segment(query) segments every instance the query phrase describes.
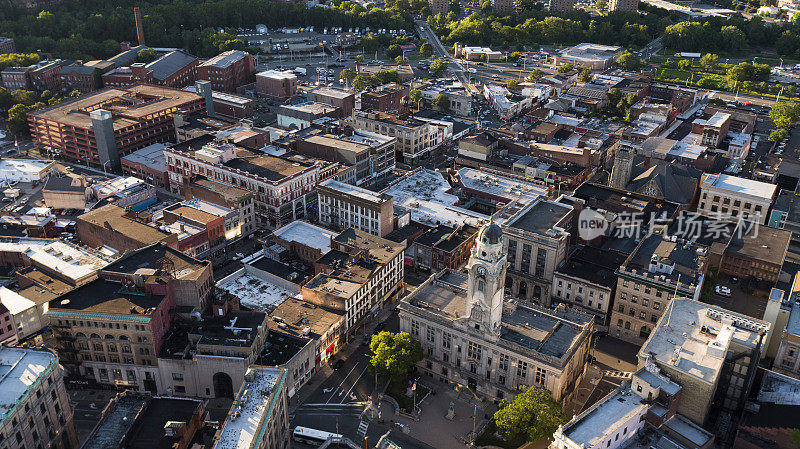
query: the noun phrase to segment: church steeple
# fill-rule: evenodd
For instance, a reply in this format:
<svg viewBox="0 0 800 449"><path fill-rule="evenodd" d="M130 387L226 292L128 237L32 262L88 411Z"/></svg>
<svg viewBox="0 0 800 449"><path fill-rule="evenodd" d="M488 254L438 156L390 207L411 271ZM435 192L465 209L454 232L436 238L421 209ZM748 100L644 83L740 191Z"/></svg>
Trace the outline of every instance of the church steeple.
<svg viewBox="0 0 800 449"><path fill-rule="evenodd" d="M469 276L468 285L468 297L466 314L477 327L499 333L502 316L503 295L506 273L506 257L503 247L503 234L501 228L491 220L479 230L476 243L467 266Z"/></svg>

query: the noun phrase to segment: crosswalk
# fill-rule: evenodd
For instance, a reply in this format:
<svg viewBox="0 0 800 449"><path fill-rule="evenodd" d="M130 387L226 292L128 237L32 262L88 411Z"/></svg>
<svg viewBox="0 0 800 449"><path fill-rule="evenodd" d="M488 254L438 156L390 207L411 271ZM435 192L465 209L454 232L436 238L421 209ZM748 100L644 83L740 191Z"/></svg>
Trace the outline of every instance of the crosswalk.
<svg viewBox="0 0 800 449"><path fill-rule="evenodd" d="M362 420L359 425L357 431L357 433L363 437L366 436L367 430L369 426L369 422L367 421Z"/></svg>

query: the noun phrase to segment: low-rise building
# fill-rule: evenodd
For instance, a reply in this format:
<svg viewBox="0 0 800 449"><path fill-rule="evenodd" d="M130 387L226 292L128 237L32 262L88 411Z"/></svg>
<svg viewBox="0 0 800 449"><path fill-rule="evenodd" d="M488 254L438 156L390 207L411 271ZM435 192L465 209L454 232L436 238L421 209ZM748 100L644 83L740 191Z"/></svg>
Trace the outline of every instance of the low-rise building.
<svg viewBox="0 0 800 449"><path fill-rule="evenodd" d="M239 50L229 50L218 55L201 63L197 67L197 80L203 80L210 81L212 89L216 91L231 92L235 92L240 86L252 83L255 79L254 59L249 53Z"/></svg>
<svg viewBox="0 0 800 449"><path fill-rule="evenodd" d="M392 83L383 85L361 93L361 110L366 111L378 111L390 113L391 112L398 113L407 111L409 106L409 100L410 86L403 84Z"/></svg>
<svg viewBox="0 0 800 449"><path fill-rule="evenodd" d="M121 254L128 250L139 249L153 244L162 242L170 246L177 245L177 236L163 231L137 220L134 214L117 205L109 204L76 217L76 233L82 243L94 248L108 248Z"/></svg>
<svg viewBox="0 0 800 449"><path fill-rule="evenodd" d="M52 174L57 172L56 162L52 160L22 159L9 159L3 158L0 162L0 180L11 182L42 182Z"/></svg>
<svg viewBox="0 0 800 449"><path fill-rule="evenodd" d="M555 271L553 278L551 304L565 304L571 308L595 317L595 328L601 329L607 328L614 297L617 281L616 271L626 259L627 255L614 251L605 251L592 247L584 246L576 249Z"/></svg>
<svg viewBox="0 0 800 449"><path fill-rule="evenodd" d="M251 235L256 229L255 218L255 209L253 203L254 194L248 190L220 182L200 176L198 176L186 182L183 189L184 195L187 200L196 199L215 204L238 212L238 221L241 227L241 235L246 236Z"/></svg>
<svg viewBox="0 0 800 449"><path fill-rule="evenodd" d="M290 446L287 391L291 387L286 383L287 373L286 369L255 365L248 370L240 387L234 397L234 401L228 414L214 437L213 449L265 449L269 448L284 449Z"/></svg>
<svg viewBox="0 0 800 449"><path fill-rule="evenodd" d="M13 38L5 37L0 37L0 54L4 54L13 53L15 50L15 43Z"/></svg>
<svg viewBox="0 0 800 449"><path fill-rule="evenodd" d="M74 427L72 406L64 384L64 370L59 364L59 356L48 350L1 346L0 351L0 366L4 374L0 380L0 394L2 398L0 429L4 443L8 449L18 449L40 447L47 447L55 449L65 449L76 448L78 444L76 432Z"/></svg>
<svg viewBox="0 0 800 449"><path fill-rule="evenodd" d="M119 67L107 72L102 75L103 85L110 87L123 87L138 83L154 84L176 88L181 88L193 84L197 77L197 67L200 61L195 57L180 50L173 50L148 63L135 63L127 67Z"/></svg>
<svg viewBox="0 0 800 449"><path fill-rule="evenodd" d="M0 79L2 79L2 84L8 91L21 90L28 90L31 85L31 74L36 67L36 65L30 65L32 66L20 67L8 67L0 72Z"/></svg>
<svg viewBox="0 0 800 449"><path fill-rule="evenodd" d="M611 0L608 5L609 11L638 11L638 0Z"/></svg>
<svg viewBox="0 0 800 449"><path fill-rule="evenodd" d="M623 47L603 45L591 43L583 43L564 50L554 58L557 65L570 63L575 66L586 67L595 70L605 69L610 67L622 53Z"/></svg>
<svg viewBox="0 0 800 449"><path fill-rule="evenodd" d="M403 255L405 246L362 231L350 228L335 237L331 243L331 250L315 263L316 276L303 286L302 291L304 301L331 309L345 312L345 330L351 334L367 318L383 308L385 303L393 301L403 293L404 289L403 279L404 269Z"/></svg>
<svg viewBox="0 0 800 449"><path fill-rule="evenodd" d="M468 261L478 231L476 227L467 225L454 228L442 224L430 229L415 239L412 246L405 256L407 260L413 260L415 269L425 272L437 272L445 269L458 270Z"/></svg>
<svg viewBox="0 0 800 449"><path fill-rule="evenodd" d="M166 162L166 157L164 151L166 144L162 143L155 143L135 151L121 158L121 166L123 174L140 178L162 189L169 189L169 180Z"/></svg>
<svg viewBox="0 0 800 449"><path fill-rule="evenodd" d="M370 132L346 130L337 132L337 129L329 128L328 132L315 129L294 141L295 151L301 155L313 157L337 163L353 168L354 179L347 181L351 184L364 185L385 177L395 168L395 150L397 139Z"/></svg>
<svg viewBox="0 0 800 449"><path fill-rule="evenodd" d="M279 126L291 129L303 130L309 127L318 120L324 117L334 117L340 114L339 108L321 103L304 103L296 105L283 105L278 108L277 115L277 122Z"/></svg>
<svg viewBox="0 0 800 449"><path fill-rule="evenodd" d="M405 118L380 112L371 112L355 111L353 115L353 127L357 130L378 134L384 136L397 138L395 148L397 160L410 163L424 156L435 147L435 141L432 130L434 126L426 122L412 118Z"/></svg>
<svg viewBox="0 0 800 449"><path fill-rule="evenodd" d="M383 237L394 230L393 198L387 194L377 193L372 191L331 179L324 181L317 186L318 204L319 211L318 216L321 224L342 230L352 227L378 236Z"/></svg>
<svg viewBox="0 0 800 449"><path fill-rule="evenodd" d="M58 60L40 62L30 73L30 77L31 87L36 90L39 91L49 90L53 92L57 92L60 91L61 85L59 75L61 68L70 62L66 60L56 59Z"/></svg>
<svg viewBox="0 0 800 449"><path fill-rule="evenodd" d="M676 410L694 423L701 426L725 416L736 422L743 409L762 355L764 339L770 327L769 323L688 298L676 297L670 302L655 328L638 353L639 367L653 362L663 374L692 394L691 400L681 401Z"/></svg>
<svg viewBox="0 0 800 449"><path fill-rule="evenodd" d="M308 91L307 96L308 101L312 103L320 103L330 105L338 109L338 117L349 117L355 107L355 94L347 90L330 87L318 87ZM362 95L362 109L363 107L363 93Z"/></svg>
<svg viewBox="0 0 800 449"><path fill-rule="evenodd" d="M297 93L297 77L290 72L282 72L274 70L269 70L256 74L256 91L259 96L269 98L276 101L283 101L292 97Z"/></svg>
<svg viewBox="0 0 800 449"><path fill-rule="evenodd" d="M701 180L700 189L700 197L696 212L709 217L733 221L745 220L764 225L769 217L769 209L773 201L777 187L777 185L724 174L705 174Z"/></svg>
<svg viewBox="0 0 800 449"><path fill-rule="evenodd" d="M504 86L488 83L484 85L484 96L492 105L501 118L508 120L521 114L532 105L532 98L513 93Z"/></svg>

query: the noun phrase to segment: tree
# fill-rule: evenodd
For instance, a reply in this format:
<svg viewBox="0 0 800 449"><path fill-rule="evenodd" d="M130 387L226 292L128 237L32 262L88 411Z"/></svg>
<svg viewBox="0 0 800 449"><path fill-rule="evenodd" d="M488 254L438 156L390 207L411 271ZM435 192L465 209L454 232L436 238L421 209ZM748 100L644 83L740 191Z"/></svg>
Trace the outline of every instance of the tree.
<svg viewBox="0 0 800 449"><path fill-rule="evenodd" d="M719 55L711 53L706 53L700 58L699 62L702 67L709 71L713 71L719 68Z"/></svg>
<svg viewBox="0 0 800 449"><path fill-rule="evenodd" d="M357 75L357 73L354 69L350 68L344 68L340 73L340 77L348 82L352 82L353 80Z"/></svg>
<svg viewBox="0 0 800 449"><path fill-rule="evenodd" d="M10 133L16 136L23 135L28 132L27 114L32 110L32 106L19 103L9 109L8 112L7 128Z"/></svg>
<svg viewBox="0 0 800 449"><path fill-rule="evenodd" d="M779 128L774 130L770 133L770 134L768 138L770 142L776 142L780 141L784 139L788 136L788 130L784 128Z"/></svg>
<svg viewBox="0 0 800 449"><path fill-rule="evenodd" d="M421 91L418 89L412 89L409 94L410 102L414 105L419 109L421 101L423 99Z"/></svg>
<svg viewBox="0 0 800 449"><path fill-rule="evenodd" d="M593 74L591 69L584 67L579 70L578 77L578 81L583 83L587 83L591 81L593 77Z"/></svg>
<svg viewBox="0 0 800 449"><path fill-rule="evenodd" d="M423 358L423 353L421 345L419 341L411 338L409 334L405 332L395 333L384 331L376 335L373 335L370 342L370 349L373 355L370 360L370 364L378 374L385 375L396 381L402 381L406 379L409 369Z"/></svg>
<svg viewBox="0 0 800 449"><path fill-rule="evenodd" d="M155 60L158 56L155 50L151 48L143 48L137 52L137 62L148 63Z"/></svg>
<svg viewBox="0 0 800 449"><path fill-rule="evenodd" d="M400 55L396 57L395 56L394 63L398 65L408 62L408 59L401 55Z"/></svg>
<svg viewBox="0 0 800 449"><path fill-rule="evenodd" d="M0 87L0 110L7 111L13 104L13 100L12 96L5 87Z"/></svg>
<svg viewBox="0 0 800 449"><path fill-rule="evenodd" d="M362 54L357 54L355 58L356 63L360 64L364 62L364 55Z"/></svg>
<svg viewBox="0 0 800 449"><path fill-rule="evenodd" d="M636 57L633 53L626 49L615 61L626 70L635 71L639 70L641 68L642 62L640 58Z"/></svg>
<svg viewBox="0 0 800 449"><path fill-rule="evenodd" d="M567 73L573 70L575 66L571 63L564 63L557 68L557 72L560 73Z"/></svg>
<svg viewBox="0 0 800 449"><path fill-rule="evenodd" d="M691 68L692 64L690 60L686 59L681 59L683 60L678 61L678 67L680 70L689 71Z"/></svg>
<svg viewBox="0 0 800 449"><path fill-rule="evenodd" d="M507 80L506 81L506 87L511 90L518 90L519 85L520 83L518 80L514 79L509 79Z"/></svg>
<svg viewBox="0 0 800 449"><path fill-rule="evenodd" d="M429 58L432 54L433 50L431 44L428 42L424 42L421 46L419 52L421 57L425 59Z"/></svg>
<svg viewBox="0 0 800 449"><path fill-rule="evenodd" d="M430 64L430 70L436 77L440 77L444 74L447 69L447 64L444 60L440 59L436 59L433 63Z"/></svg>
<svg viewBox="0 0 800 449"><path fill-rule="evenodd" d="M435 96L432 102L432 105L441 111L444 112L448 111L450 106L450 102L449 98L446 94L442 93Z"/></svg>
<svg viewBox="0 0 800 449"><path fill-rule="evenodd" d="M769 113L769 115L772 120L775 127L779 129L783 128L788 130L791 126L795 124L800 116L800 103L792 101L793 102L780 102L773 105Z"/></svg>
<svg viewBox="0 0 800 449"><path fill-rule="evenodd" d="M529 441L541 440L550 437L560 425L566 424L568 417L563 413L558 403L553 400L550 392L542 387L531 386L529 387L520 387L521 392L510 402L505 399L501 401L498 411L494 415L497 428L501 435L507 440L512 440L523 435Z"/></svg>
<svg viewBox="0 0 800 449"><path fill-rule="evenodd" d="M398 56L402 55L402 50L398 44L393 44L388 47L388 48L386 52L386 56L393 59Z"/></svg>
<svg viewBox="0 0 800 449"><path fill-rule="evenodd" d="M351 86L354 91L359 92L363 90L372 85L372 81L370 77L362 75L356 75L352 81Z"/></svg>
<svg viewBox="0 0 800 449"><path fill-rule="evenodd" d="M529 79L532 81L537 81L544 77L545 76L545 72L539 69L535 69L531 71L529 75Z"/></svg>
<svg viewBox="0 0 800 449"><path fill-rule="evenodd" d="M519 51L515 51L515 52L510 53L507 58L509 62L517 62L521 58L521 54Z"/></svg>

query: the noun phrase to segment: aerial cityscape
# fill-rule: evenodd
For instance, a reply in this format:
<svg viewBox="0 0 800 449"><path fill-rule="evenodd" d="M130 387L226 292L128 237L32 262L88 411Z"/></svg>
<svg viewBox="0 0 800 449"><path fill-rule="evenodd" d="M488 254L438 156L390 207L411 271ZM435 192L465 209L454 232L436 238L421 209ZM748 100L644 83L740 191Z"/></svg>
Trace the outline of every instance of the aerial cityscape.
<svg viewBox="0 0 800 449"><path fill-rule="evenodd" d="M462 449L800 449L800 129L800 0L119 0L0 0L0 449Z"/></svg>

